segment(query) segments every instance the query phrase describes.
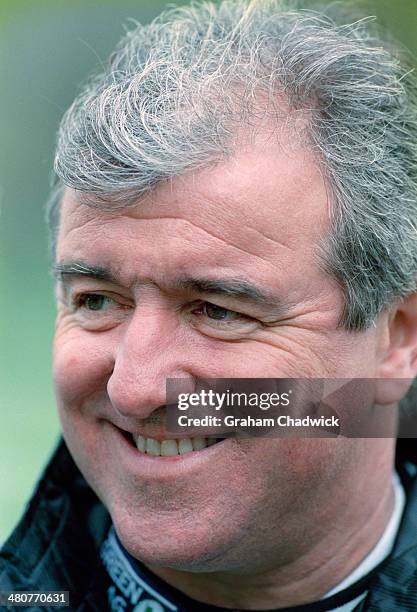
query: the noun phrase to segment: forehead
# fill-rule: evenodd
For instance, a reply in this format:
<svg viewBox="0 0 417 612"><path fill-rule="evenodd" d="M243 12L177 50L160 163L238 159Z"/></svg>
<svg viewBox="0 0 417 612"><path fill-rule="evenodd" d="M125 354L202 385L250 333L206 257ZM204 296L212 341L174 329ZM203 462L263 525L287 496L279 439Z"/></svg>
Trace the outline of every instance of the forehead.
<svg viewBox="0 0 417 612"><path fill-rule="evenodd" d="M62 206L61 223L57 249L58 259L75 255L84 258L112 259L118 253L133 262L143 260L154 252L153 270L156 271L165 254L171 253L173 265L213 263L217 265L239 265L245 261L260 268L267 266L297 265L312 258L313 251L327 230L329 223L329 208L326 187L318 165L308 149L287 150L276 146L265 145L252 148L211 167L189 173L162 183L132 206L121 208L105 209L80 204L74 192L67 189ZM166 272L168 266L166 260L163 265Z"/></svg>

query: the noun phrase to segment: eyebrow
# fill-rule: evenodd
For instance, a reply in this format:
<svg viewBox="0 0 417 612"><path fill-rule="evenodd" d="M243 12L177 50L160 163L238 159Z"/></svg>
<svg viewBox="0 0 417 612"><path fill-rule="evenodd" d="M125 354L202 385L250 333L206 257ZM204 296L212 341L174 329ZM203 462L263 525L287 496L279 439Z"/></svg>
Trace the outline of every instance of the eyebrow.
<svg viewBox="0 0 417 612"><path fill-rule="evenodd" d="M85 276L117 284L120 280L110 271L110 269L98 266L92 266L82 262L72 261L70 262L61 262L54 265L52 272L55 279L62 282L67 277Z"/></svg>
<svg viewBox="0 0 417 612"><path fill-rule="evenodd" d="M252 283L246 280L233 278L221 280L189 277L185 277L178 279L175 283L175 288L193 291L198 293L220 295L234 297L248 300L268 305L277 305L277 299L270 294L262 290Z"/></svg>
<svg viewBox="0 0 417 612"><path fill-rule="evenodd" d="M245 279L238 278L224 279L219 279L201 278L190 276L183 276L168 286L175 290L191 291L202 294L219 295L247 300L265 306L272 307L281 309L282 305L276 296L269 291L265 291ZM81 276L85 276L99 280L116 284L120 284L120 279L109 268L98 266L93 266L81 261L59 262L53 267L53 275L58 281L65 282L66 278Z"/></svg>

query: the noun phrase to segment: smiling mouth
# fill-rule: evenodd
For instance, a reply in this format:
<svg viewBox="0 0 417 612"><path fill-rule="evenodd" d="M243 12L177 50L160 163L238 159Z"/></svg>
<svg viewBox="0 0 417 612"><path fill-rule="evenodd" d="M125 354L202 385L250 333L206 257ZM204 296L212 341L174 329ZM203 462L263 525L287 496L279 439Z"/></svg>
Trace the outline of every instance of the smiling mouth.
<svg viewBox="0 0 417 612"><path fill-rule="evenodd" d="M160 440L136 434L131 434L131 438L138 451L147 455L160 456L174 456L192 452L197 452L222 441L222 439L201 437L172 439Z"/></svg>

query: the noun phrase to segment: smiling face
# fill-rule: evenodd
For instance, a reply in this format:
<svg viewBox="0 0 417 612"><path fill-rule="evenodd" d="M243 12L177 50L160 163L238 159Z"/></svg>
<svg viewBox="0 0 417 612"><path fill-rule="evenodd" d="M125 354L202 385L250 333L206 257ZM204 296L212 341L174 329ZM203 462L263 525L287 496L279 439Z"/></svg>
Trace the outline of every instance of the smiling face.
<svg viewBox="0 0 417 612"><path fill-rule="evenodd" d="M128 433L150 435L148 417L165 403L166 378L259 377L375 377L383 338L379 325L363 333L346 332L338 327L344 301L339 286L317 264L317 247L330 227L327 196L323 178L309 153L301 150L288 154L274 147L261 146L241 154L221 165L180 177L159 186L135 206L109 212L79 204L69 189L64 198L57 249L59 308L55 343L54 366L57 398L65 439L81 471L108 509L122 542L132 554L150 564L189 569L258 569L289 561L329 533L330 523L336 528L359 483L348 477L359 463L366 474L367 461L366 440L266 439L227 440L204 449L172 457L148 456L135 448Z"/></svg>

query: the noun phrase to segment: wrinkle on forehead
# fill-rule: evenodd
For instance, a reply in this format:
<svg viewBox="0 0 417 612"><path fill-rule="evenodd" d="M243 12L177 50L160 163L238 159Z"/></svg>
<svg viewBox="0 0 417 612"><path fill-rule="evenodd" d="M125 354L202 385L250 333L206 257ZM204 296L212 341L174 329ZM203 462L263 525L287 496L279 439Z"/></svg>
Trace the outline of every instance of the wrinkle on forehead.
<svg viewBox="0 0 417 612"><path fill-rule="evenodd" d="M257 253L255 248L249 248L255 244L248 240L243 246L209 232L186 219L162 216L158 218L140 219L141 227L129 234L129 227L122 228L123 239L126 244L126 250L130 255L130 262L122 256L118 265L110 245L107 254L102 249L106 245L105 238L111 238L112 233L106 236L106 224L110 230L117 230L120 237L119 225L133 217L128 214L119 214L111 220L94 217L84 223L78 218L77 224L65 233L65 248L57 250L59 257L63 256L67 258L74 250L79 254L86 250L88 254L98 255L99 259L112 266L120 276L127 263L134 263L136 258L141 259L140 255L142 248L140 237L146 236L145 240L156 250L157 240L166 235L160 244L167 250L171 249L170 261L163 261L157 252L152 253L145 248L148 263L153 260L153 270L156 275L160 264L155 261L155 254L166 272L172 266L178 271L190 265L200 265L208 262L210 256L217 269L227 270L228 264L225 258L227 252L227 261L244 259L250 262L251 266L257 265L257 275L262 276L273 267L273 262L261 252ZM94 244L101 245L101 249L94 249ZM155 240L150 239L154 236Z"/></svg>

